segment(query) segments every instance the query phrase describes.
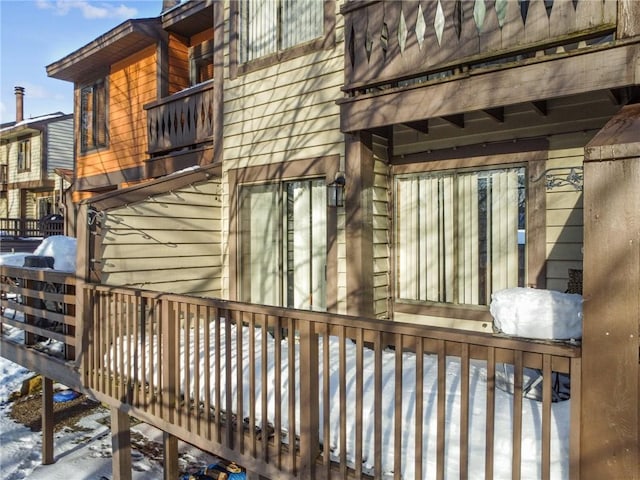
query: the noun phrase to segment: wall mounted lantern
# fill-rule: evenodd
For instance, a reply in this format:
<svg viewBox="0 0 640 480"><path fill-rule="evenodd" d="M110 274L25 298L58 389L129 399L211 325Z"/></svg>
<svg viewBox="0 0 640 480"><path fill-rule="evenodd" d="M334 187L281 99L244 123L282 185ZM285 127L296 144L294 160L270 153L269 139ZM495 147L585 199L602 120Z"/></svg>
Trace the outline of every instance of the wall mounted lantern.
<svg viewBox="0 0 640 480"><path fill-rule="evenodd" d="M344 200L345 178L343 172L338 172L334 181L327 185L327 202L328 206L333 207L344 207Z"/></svg>

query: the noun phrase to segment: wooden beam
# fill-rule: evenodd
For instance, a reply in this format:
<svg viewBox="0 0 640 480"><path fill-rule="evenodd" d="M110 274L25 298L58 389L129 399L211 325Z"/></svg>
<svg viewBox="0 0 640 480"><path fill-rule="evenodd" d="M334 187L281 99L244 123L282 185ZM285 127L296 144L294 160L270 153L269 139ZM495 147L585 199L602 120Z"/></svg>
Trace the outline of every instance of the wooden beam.
<svg viewBox="0 0 640 480"><path fill-rule="evenodd" d="M540 99L560 97L637 84L637 66L640 61L640 44L631 43L608 49L571 55L548 61L528 64L512 68L503 68L479 74L469 74L458 79L408 90L390 91L339 100L341 114L341 131L352 132L369 129L384 125L401 124L426 118L442 117L462 112L484 110L495 107L536 101Z"/></svg>
<svg viewBox="0 0 640 480"><path fill-rule="evenodd" d="M454 126L463 129L465 128L464 114L456 114L454 115L442 116L441 118Z"/></svg>
<svg viewBox="0 0 640 480"><path fill-rule="evenodd" d="M42 391L42 465L54 464L54 427L53 396L53 381L49 378L43 376Z"/></svg>
<svg viewBox="0 0 640 480"><path fill-rule="evenodd" d="M128 415L115 407L111 407L111 427L112 449L112 462L113 480L132 480L132 466L131 447L130 420Z"/></svg>
<svg viewBox="0 0 640 480"><path fill-rule="evenodd" d="M493 119L500 123L504 123L504 107L499 107L495 108L485 109L482 111Z"/></svg>
<svg viewBox="0 0 640 480"><path fill-rule="evenodd" d="M536 112L540 115L543 116L547 116L548 112L548 108L547 103L544 99L539 101L532 101L531 104Z"/></svg>
<svg viewBox="0 0 640 480"><path fill-rule="evenodd" d="M175 480L178 476L179 472L178 461L178 438L166 432L163 432L164 467L163 472L163 480Z"/></svg>
<svg viewBox="0 0 640 480"><path fill-rule="evenodd" d="M424 134L428 134L429 132L429 123L428 118L424 120L409 122L405 123L404 125L417 131Z"/></svg>

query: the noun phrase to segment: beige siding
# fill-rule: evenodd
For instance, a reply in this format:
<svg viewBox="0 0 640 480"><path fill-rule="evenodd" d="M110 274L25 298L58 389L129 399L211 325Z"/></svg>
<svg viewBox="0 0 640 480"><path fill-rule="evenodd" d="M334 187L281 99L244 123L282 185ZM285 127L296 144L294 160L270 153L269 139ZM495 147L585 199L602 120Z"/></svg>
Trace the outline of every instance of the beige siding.
<svg viewBox="0 0 640 480"><path fill-rule="evenodd" d="M389 300L391 296L389 283L390 273L390 259L389 250L391 234L390 230L388 192L388 181L389 169L387 163L382 159L376 157L374 168L373 209L373 221L374 285L374 311L377 318L388 318L390 314Z"/></svg>
<svg viewBox="0 0 640 480"><path fill-rule="evenodd" d="M227 245L229 220L229 196L226 172L231 169L334 155L339 155L341 166L340 170L344 170L344 137L340 130L338 99L343 97L342 91L344 62L344 44L342 39L343 19L339 12L341 1L336 4L336 47L319 51L233 78L229 77L229 54L225 51L224 96L224 158L222 183L224 190L222 221L222 233L223 245ZM338 222L338 277L337 281L338 311L346 313L346 260L344 256L344 214L340 210ZM228 251L224 250L222 254L223 279L222 283L223 295L228 295L230 281L237 281L229 278ZM229 14L228 2L224 11L228 20ZM225 35L229 35L227 23ZM333 283L337 279L327 279Z"/></svg>
<svg viewBox="0 0 640 480"><path fill-rule="evenodd" d="M568 269L582 269L583 225L583 196L581 190L576 190L572 185L547 189L546 200L547 207L546 218L547 287L550 289L562 291L567 290ZM547 169L560 168L560 170L549 172L566 176L572 167L582 167L583 161L583 148L570 148L550 151L546 167Z"/></svg>
<svg viewBox="0 0 640 480"><path fill-rule="evenodd" d="M219 183L209 182L154 197L138 204L117 208L106 212L105 229L103 236L102 268L104 283L111 285L129 286L152 290L220 297L222 285L221 192Z"/></svg>

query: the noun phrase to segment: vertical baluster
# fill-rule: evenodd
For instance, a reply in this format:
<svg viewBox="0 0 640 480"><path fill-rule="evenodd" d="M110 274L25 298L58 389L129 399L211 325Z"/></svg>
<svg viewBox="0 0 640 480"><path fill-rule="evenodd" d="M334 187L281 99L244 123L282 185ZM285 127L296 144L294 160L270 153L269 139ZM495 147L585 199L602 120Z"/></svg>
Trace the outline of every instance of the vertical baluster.
<svg viewBox="0 0 640 480"><path fill-rule="evenodd" d="M288 429L289 451L289 471L294 474L297 473L296 464L296 439L297 435L296 414L296 391L295 386L299 384L296 375L296 335L294 318L286 318L287 330L288 364L287 378L288 388Z"/></svg>
<svg viewBox="0 0 640 480"><path fill-rule="evenodd" d="M249 420L248 424L250 441L250 455L255 458L257 449L256 426L256 364L255 325L255 319L253 314L247 313L249 323L247 328L248 332L249 349L248 353L249 369Z"/></svg>
<svg viewBox="0 0 640 480"><path fill-rule="evenodd" d="M346 411L347 407L346 382L346 329L342 325L339 330L339 379L340 431L340 471L342 478L346 478L347 474L346 458L347 440L347 420Z"/></svg>
<svg viewBox="0 0 640 480"><path fill-rule="evenodd" d="M468 478L469 448L469 403L470 399L469 390L470 365L469 350L469 344L463 343L461 346L461 359L460 357L461 369L460 379L461 385L460 418L460 472L461 478Z"/></svg>
<svg viewBox="0 0 640 480"><path fill-rule="evenodd" d="M542 386L543 390L542 407L542 445L541 458L542 480L550 480L550 454L551 422L552 384L551 356L545 353L542 360Z"/></svg>
<svg viewBox="0 0 640 480"><path fill-rule="evenodd" d="M415 480L421 480L423 477L423 427L424 383L424 346L422 338L416 338L416 366L415 370L416 374L415 397L415 437L414 441L415 445Z"/></svg>
<svg viewBox="0 0 640 480"><path fill-rule="evenodd" d="M514 352L514 383L513 406L513 445L512 468L512 478L516 480L521 477L521 456L522 434L522 417L523 395L523 352L518 350Z"/></svg>
<svg viewBox="0 0 640 480"><path fill-rule="evenodd" d="M362 476L362 466L363 456L362 452L363 438L363 376L361 372L364 372L363 363L363 330L359 327L356 332L356 373L355 400L356 404L355 413L355 442L354 446L355 450L355 474L358 479Z"/></svg>
<svg viewBox="0 0 640 480"><path fill-rule="evenodd" d="M403 370L403 335L395 333L394 338L395 347L394 398L394 472L402 472L402 428L403 424L402 411L403 400L402 389L403 384L402 380Z"/></svg>
<svg viewBox="0 0 640 480"><path fill-rule="evenodd" d="M282 329L280 317L275 317L274 333L275 335L275 350L274 354L275 372L275 411L274 422L275 434L276 462L277 468L282 469L282 415L281 411L282 407Z"/></svg>
<svg viewBox="0 0 640 480"><path fill-rule="evenodd" d="M493 478L494 466L494 440L495 418L495 347L487 347L487 376L486 409L486 436L485 459L485 478Z"/></svg>
<svg viewBox="0 0 640 480"><path fill-rule="evenodd" d="M269 332L267 326L268 318L264 315L260 315L261 340L262 338L261 347L261 414L262 418L261 427L261 453L260 458L267 463L269 460L268 448L269 432L268 409L269 388L268 375L268 348Z"/></svg>
<svg viewBox="0 0 640 480"><path fill-rule="evenodd" d="M436 352L438 357L437 362L438 371L437 382L437 461L436 478L439 480L444 480L445 466L445 432L446 400L446 346L445 341L441 340L437 342Z"/></svg>
<svg viewBox="0 0 640 480"><path fill-rule="evenodd" d="M374 457L375 479L378 480L382 479L382 458L383 454L382 443L383 419L382 414L383 382L383 370L382 353L383 347L381 331L377 331L375 336L374 347L375 364L374 369Z"/></svg>

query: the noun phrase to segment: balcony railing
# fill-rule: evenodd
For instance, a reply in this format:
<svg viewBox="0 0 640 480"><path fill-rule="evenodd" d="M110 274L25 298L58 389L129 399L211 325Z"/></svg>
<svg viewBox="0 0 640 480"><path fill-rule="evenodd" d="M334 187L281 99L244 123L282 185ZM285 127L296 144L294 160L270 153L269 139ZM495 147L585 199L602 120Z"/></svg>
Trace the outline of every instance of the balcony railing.
<svg viewBox="0 0 640 480"><path fill-rule="evenodd" d="M147 111L148 152L152 157L169 153L186 148L196 148L211 144L214 128L213 82L211 81L178 93L156 102L144 106Z"/></svg>
<svg viewBox="0 0 640 480"><path fill-rule="evenodd" d="M397 1L349 2L344 6L346 49L345 70L345 89L354 91L423 76L433 80L453 70L500 60L505 61L519 59L552 49L573 49L608 39L616 27L617 0L529 0L525 1L505 0L423 0L419 1Z"/></svg>
<svg viewBox="0 0 640 480"><path fill-rule="evenodd" d="M84 290L86 310L84 318L83 375L87 387L103 396L128 405L131 412L158 426L171 425L171 433L270 478L415 478L441 478L483 472L484 478L579 478L580 398L581 349L576 345L525 341L485 334L417 326L343 316L88 284ZM567 388L561 401L556 402L554 385L560 377ZM538 399L530 398L532 384L540 386Z"/></svg>
<svg viewBox="0 0 640 480"><path fill-rule="evenodd" d="M17 237L29 238L36 237L45 237L64 234L64 220L61 218L53 219L5 218L0 218L0 236Z"/></svg>

